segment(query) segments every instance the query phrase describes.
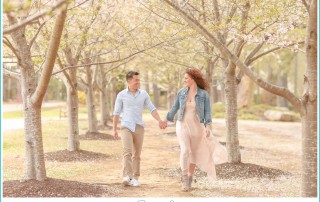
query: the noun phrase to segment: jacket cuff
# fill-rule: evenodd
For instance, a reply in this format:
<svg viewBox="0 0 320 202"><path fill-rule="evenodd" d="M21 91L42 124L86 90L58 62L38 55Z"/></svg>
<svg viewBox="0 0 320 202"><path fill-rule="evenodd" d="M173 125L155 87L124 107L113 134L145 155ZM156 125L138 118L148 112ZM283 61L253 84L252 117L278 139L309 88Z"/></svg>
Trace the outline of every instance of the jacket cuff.
<svg viewBox="0 0 320 202"><path fill-rule="evenodd" d="M170 117L169 112L166 117L167 120L171 122L173 122L173 118Z"/></svg>

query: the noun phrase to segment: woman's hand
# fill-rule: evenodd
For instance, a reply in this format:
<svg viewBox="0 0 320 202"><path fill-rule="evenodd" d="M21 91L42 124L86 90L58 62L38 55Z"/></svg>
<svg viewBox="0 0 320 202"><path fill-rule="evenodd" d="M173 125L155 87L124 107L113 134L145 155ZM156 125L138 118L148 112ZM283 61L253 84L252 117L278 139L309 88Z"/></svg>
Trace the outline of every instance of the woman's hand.
<svg viewBox="0 0 320 202"><path fill-rule="evenodd" d="M211 131L212 129L211 125L207 124L209 125L206 125L205 129L206 135L206 137L209 137L211 135Z"/></svg>

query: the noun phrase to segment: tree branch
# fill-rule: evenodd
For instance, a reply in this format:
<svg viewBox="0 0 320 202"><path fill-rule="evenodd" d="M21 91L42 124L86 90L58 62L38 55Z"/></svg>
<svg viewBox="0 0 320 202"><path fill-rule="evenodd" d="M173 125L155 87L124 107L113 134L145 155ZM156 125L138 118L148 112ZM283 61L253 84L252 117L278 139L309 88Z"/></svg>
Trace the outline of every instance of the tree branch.
<svg viewBox="0 0 320 202"><path fill-rule="evenodd" d="M14 47L7 37L4 36L3 38L6 40L3 40L3 42L14 54L18 60L19 62L21 60L19 55Z"/></svg>
<svg viewBox="0 0 320 202"><path fill-rule="evenodd" d="M167 21L168 21L181 25L185 25L177 21L172 20L168 18L164 17L159 14L155 12L151 9L146 6L146 5L142 3L140 2L142 1L138 0L139 3L148 10L152 13L161 18Z"/></svg>
<svg viewBox="0 0 320 202"><path fill-rule="evenodd" d="M87 90L87 86L82 82L84 82L82 78L78 76L76 77L79 79L77 85L78 85L78 89L81 90L86 91Z"/></svg>
<svg viewBox="0 0 320 202"><path fill-rule="evenodd" d="M66 71L63 71L63 73L71 87L73 92L77 91L76 90L76 89L70 76ZM64 69L64 65L63 65L61 60L58 54L57 57L58 64L60 68L60 69Z"/></svg>
<svg viewBox="0 0 320 202"><path fill-rule="evenodd" d="M3 67L4 72L3 70L4 76L6 76L17 79L18 80L20 80L21 74L17 73L18 72L13 72L13 71L6 69L8 68Z"/></svg>
<svg viewBox="0 0 320 202"><path fill-rule="evenodd" d="M42 101L47 89L50 79L51 75L57 55L61 38L62 33L64 26L65 21L67 12L67 3L65 6L56 17L56 21L53 29L47 53L46 58L40 79L40 80L34 93L31 98L32 103L37 106L41 106Z"/></svg>
<svg viewBox="0 0 320 202"><path fill-rule="evenodd" d="M265 81L258 75L254 72L249 69L248 66L243 63L236 55L232 54L230 50L223 44L204 27L197 21L191 17L184 11L179 7L168 0L161 0L176 10L180 15L190 26L203 36L215 46L221 53L223 55L229 59L229 60L235 64L251 79L259 86L268 91L272 93L280 96L285 98L294 105L297 109L301 109L301 100L286 88L277 86L269 83Z"/></svg>
<svg viewBox="0 0 320 202"><path fill-rule="evenodd" d="M77 5L75 5L75 6L68 9L69 10L71 10L75 8L79 7L88 1L90 0L86 0L82 2Z"/></svg>
<svg viewBox="0 0 320 202"><path fill-rule="evenodd" d="M8 27L9 28L4 29L3 34L4 35L9 34L14 31L20 28L21 27L25 26L31 22L48 14L49 14L56 9L63 5L68 0L62 0L56 4L49 9L47 9L38 13L33 16L27 18L13 25Z"/></svg>
<svg viewBox="0 0 320 202"><path fill-rule="evenodd" d="M42 23L38 29L37 32L30 42L29 47L30 50L32 46L36 39L42 28L46 23L48 21L46 21Z"/></svg>
<svg viewBox="0 0 320 202"><path fill-rule="evenodd" d="M263 46L265 42L262 42L253 49L246 58L244 62L247 66L250 65L249 61ZM244 73L241 69L236 77L237 84L239 84L240 83L243 76L244 76Z"/></svg>
<svg viewBox="0 0 320 202"><path fill-rule="evenodd" d="M125 60L134 56L140 53L142 53L146 51L161 45L167 42L174 40L175 39L170 39L172 40L163 41L150 47L143 50L138 51L123 58L119 58L121 59L105 62L97 62L88 64L84 64L71 66L66 67L63 69L59 71L52 73L52 75L54 75L60 73L65 70L73 68L84 67L90 65L108 64L119 62ZM178 34L181 30L178 31L178 32L174 34L167 38L171 38Z"/></svg>
<svg viewBox="0 0 320 202"><path fill-rule="evenodd" d="M126 64L135 58L135 57L136 56L132 57L125 62L122 63L116 66L111 68L104 73L106 74L112 71L117 68L122 66L122 65Z"/></svg>
<svg viewBox="0 0 320 202"><path fill-rule="evenodd" d="M93 17L90 22L89 26L86 27L82 33L81 36L80 42L76 52L75 59L77 63L78 63L81 53L82 49L84 46L86 42L87 34L91 27L97 17L97 15ZM99 9L98 11L100 11Z"/></svg>
<svg viewBox="0 0 320 202"><path fill-rule="evenodd" d="M257 56L250 59L249 58L248 64L250 64L254 61L258 59L263 56L275 51L283 48L292 46L298 44L302 44L306 43L303 41L301 41L297 43L292 43L284 47L277 47L264 52L258 55Z"/></svg>
<svg viewBox="0 0 320 202"><path fill-rule="evenodd" d="M306 9L308 12L309 14L310 6L306 1L307 0L302 0L302 4L306 7Z"/></svg>

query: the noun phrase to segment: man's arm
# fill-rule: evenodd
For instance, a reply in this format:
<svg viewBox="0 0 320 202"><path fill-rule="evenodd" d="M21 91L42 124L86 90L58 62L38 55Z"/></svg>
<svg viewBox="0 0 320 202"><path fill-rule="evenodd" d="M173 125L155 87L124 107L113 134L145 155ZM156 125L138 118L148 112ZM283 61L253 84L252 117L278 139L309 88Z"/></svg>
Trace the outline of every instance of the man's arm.
<svg viewBox="0 0 320 202"><path fill-rule="evenodd" d="M153 118L157 120L159 124L159 126L161 129L165 129L167 127L167 123L161 120L161 119L156 109L154 110L153 110L151 114L153 117Z"/></svg>
<svg viewBox="0 0 320 202"><path fill-rule="evenodd" d="M118 136L117 126L120 118L119 118L122 111L123 107L121 96L120 97L118 93L115 103L115 104L113 116L113 135L115 140L118 140L119 139Z"/></svg>
<svg viewBox="0 0 320 202"><path fill-rule="evenodd" d="M155 120L156 119L158 122L162 121L157 111L157 109L156 109L154 110L153 110L151 114Z"/></svg>
<svg viewBox="0 0 320 202"><path fill-rule="evenodd" d="M147 93L147 95L144 105L145 108L148 108L151 113L152 117L157 120L159 124L159 126L161 129L165 129L167 124L165 123L167 122L163 122L160 117L158 113L156 108L155 107L152 103L149 95Z"/></svg>
<svg viewBox="0 0 320 202"><path fill-rule="evenodd" d="M113 118L113 135L115 140L118 140L119 139L118 136L117 126L120 118L119 119L119 115L114 115Z"/></svg>

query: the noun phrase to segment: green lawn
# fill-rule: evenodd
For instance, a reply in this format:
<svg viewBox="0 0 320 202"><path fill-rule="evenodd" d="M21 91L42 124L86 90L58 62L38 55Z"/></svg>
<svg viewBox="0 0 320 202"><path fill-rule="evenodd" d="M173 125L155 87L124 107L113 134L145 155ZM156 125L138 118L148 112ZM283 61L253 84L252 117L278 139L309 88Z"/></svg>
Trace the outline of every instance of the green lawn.
<svg viewBox="0 0 320 202"><path fill-rule="evenodd" d="M3 134L3 146L2 150L3 164L3 180L18 180L24 177L23 176L25 171L25 154L24 129L8 131ZM42 123L43 145L44 151L45 153L64 150L67 149L68 134L67 121L63 120L49 120ZM64 162L46 161L46 168L48 177L67 179L72 179L76 176L91 172L94 170L102 167L101 162L94 162L91 165L86 162ZM80 148L83 150L106 154L118 158L121 154L121 141L116 142L104 140L80 140ZM79 135L85 134L88 128L88 123L86 119L79 119ZM106 132L111 133L108 131L99 131L102 132ZM97 166L92 166L96 163L97 163Z"/></svg>
<svg viewBox="0 0 320 202"><path fill-rule="evenodd" d="M50 118L59 117L60 115L60 110L65 108L61 107L53 107L51 108L43 108L41 112L42 116L42 117L46 118ZM23 118L23 111L21 110L16 110L18 111L3 112L3 119L12 119ZM79 118L83 118L87 117L87 110L86 106L80 106L79 109ZM99 110L97 113L99 114Z"/></svg>

